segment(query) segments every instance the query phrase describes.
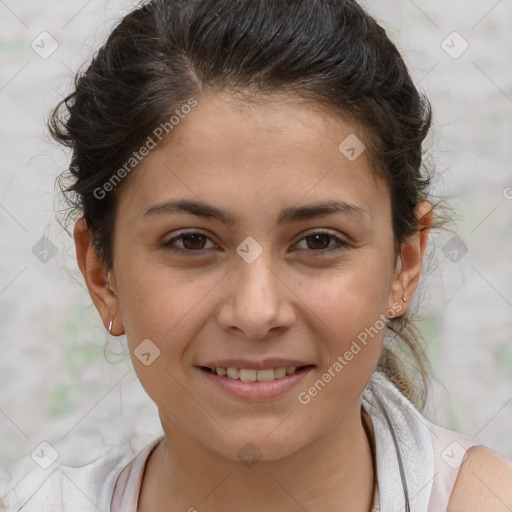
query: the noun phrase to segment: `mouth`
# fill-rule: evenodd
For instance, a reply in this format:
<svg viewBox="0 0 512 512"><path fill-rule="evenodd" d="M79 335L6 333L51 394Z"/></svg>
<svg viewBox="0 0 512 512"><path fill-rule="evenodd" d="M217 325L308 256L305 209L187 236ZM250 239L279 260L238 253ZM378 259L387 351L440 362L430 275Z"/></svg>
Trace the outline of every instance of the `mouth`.
<svg viewBox="0 0 512 512"><path fill-rule="evenodd" d="M224 377L234 380L239 380L245 382L265 382L282 379L289 375L299 373L305 369L315 365L303 365L301 366L283 366L272 368L260 369L228 367L211 367L201 366L200 368L217 376Z"/></svg>
<svg viewBox="0 0 512 512"><path fill-rule="evenodd" d="M214 384L213 389L217 389L233 397L247 401L265 401L277 398L292 390L316 365L308 364L293 366L280 366L260 369L250 368L239 368L232 366L225 367L221 366L197 366L198 369L207 380L209 384ZM210 392L213 387L209 385Z"/></svg>

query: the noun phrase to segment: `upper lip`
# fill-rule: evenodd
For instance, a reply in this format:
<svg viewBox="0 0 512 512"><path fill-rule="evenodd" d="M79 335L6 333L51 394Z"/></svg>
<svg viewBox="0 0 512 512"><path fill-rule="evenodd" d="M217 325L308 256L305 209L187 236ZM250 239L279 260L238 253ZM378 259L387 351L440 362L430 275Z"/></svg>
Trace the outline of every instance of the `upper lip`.
<svg viewBox="0 0 512 512"><path fill-rule="evenodd" d="M214 368L227 368L250 369L261 370L282 367L299 367L313 365L310 362L290 359L278 358L270 358L259 361L242 359L226 359L218 360L198 365L199 366Z"/></svg>

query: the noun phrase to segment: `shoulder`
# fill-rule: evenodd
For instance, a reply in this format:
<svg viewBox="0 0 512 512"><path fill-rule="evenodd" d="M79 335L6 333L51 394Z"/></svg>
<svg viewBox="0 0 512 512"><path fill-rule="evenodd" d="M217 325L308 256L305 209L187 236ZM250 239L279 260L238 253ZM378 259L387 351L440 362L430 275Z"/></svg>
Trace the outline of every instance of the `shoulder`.
<svg viewBox="0 0 512 512"><path fill-rule="evenodd" d="M467 452L467 456L461 466L449 502L447 512L478 512L490 510L494 512L510 512L512 508L512 462L504 458L494 451L484 446L473 446Z"/></svg>
<svg viewBox="0 0 512 512"><path fill-rule="evenodd" d="M23 512L60 511L64 512L80 510L97 512L97 507L107 510L106 506L110 507L110 499L118 476L122 469L130 460L129 454L122 450L109 448L101 456L97 456L80 465L60 465L48 470L34 466L33 461L26 457L18 462L8 473L8 479L4 478L3 485L9 487L5 501L0 501L0 511L6 510L10 512L23 507Z"/></svg>

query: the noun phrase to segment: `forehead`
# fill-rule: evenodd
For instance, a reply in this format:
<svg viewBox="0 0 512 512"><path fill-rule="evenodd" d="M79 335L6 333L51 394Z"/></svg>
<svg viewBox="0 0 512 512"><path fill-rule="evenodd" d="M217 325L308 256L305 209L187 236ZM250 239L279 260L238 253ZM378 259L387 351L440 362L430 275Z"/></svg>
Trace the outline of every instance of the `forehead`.
<svg viewBox="0 0 512 512"><path fill-rule="evenodd" d="M303 199L307 202L325 198L326 194L374 209L389 206L388 189L371 167L368 153L363 144L364 137L358 125L323 106L282 96L249 102L228 95L211 94L202 97L191 111L180 119L165 142L149 153L133 172L120 197L120 207L127 208L134 219L149 207L172 198L208 199L211 204L216 199L224 203L248 205L247 199L259 200L259 209L275 205L288 206Z"/></svg>

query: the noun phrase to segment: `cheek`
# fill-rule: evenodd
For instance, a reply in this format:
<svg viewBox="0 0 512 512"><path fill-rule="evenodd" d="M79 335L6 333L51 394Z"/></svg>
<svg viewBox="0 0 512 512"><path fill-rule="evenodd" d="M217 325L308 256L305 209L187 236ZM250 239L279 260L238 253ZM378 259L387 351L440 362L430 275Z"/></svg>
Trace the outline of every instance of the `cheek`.
<svg viewBox="0 0 512 512"><path fill-rule="evenodd" d="M385 295L382 291L384 284L381 276L375 276L355 279L351 276L326 281L314 299L321 308L315 308L319 315L318 322L328 326L322 337L323 353L328 357L322 358L322 365L317 371L309 386L298 390L296 416L302 418L304 430L320 435L336 425L345 414L356 404L376 367L380 357L387 324L383 312L386 306Z"/></svg>
<svg viewBox="0 0 512 512"><path fill-rule="evenodd" d="M322 277L312 276L309 280L303 281L300 291L305 301L326 325L328 332L335 333L337 338L345 340L350 337L354 337L367 327L371 327L386 312L391 281L391 274L388 268L376 261L379 258L362 258L358 261L350 262L345 265Z"/></svg>
<svg viewBox="0 0 512 512"><path fill-rule="evenodd" d="M372 375L380 358L384 337L387 327L385 315L387 302L386 283L382 273L369 273L363 277L355 277L349 273L345 276L339 273L337 279L326 280L315 287L315 293L311 294L311 308L318 314L317 325L323 324L321 341L325 357L310 386L299 390L298 401L303 409L298 410L308 411L304 419L312 429L320 428L315 418L322 417L325 424L334 425L340 418L340 414L347 410L357 401Z"/></svg>
<svg viewBox="0 0 512 512"><path fill-rule="evenodd" d="M198 317L204 306L204 298L213 284L210 279L195 279L171 268L158 266L147 267L132 265L120 266L118 273L119 291L119 299L126 335L132 352L143 339L151 339L163 353L177 358L185 348L186 343L194 334L193 329L201 329L201 321Z"/></svg>
<svg viewBox="0 0 512 512"><path fill-rule="evenodd" d="M358 257L321 279L314 277L303 283L301 295L308 298L305 302L318 317L315 321L324 334L322 337L323 351L326 357L322 359L322 367L318 377L320 381L315 389L307 390L304 399L326 404L345 400L349 402L363 389L376 367L381 354L383 341L387 326L386 316L391 275L387 264L377 251L361 251ZM321 392L322 398L316 400L316 394Z"/></svg>
<svg viewBox="0 0 512 512"><path fill-rule="evenodd" d="M155 403L173 417L178 418L190 407L190 396L184 384L190 376L190 369L184 359L191 342L200 332L208 315L205 297L216 281L180 276L176 269L151 267L146 266L144 272L135 272L136 265L120 265L118 269L119 299L126 336L130 350L133 367L143 387ZM195 411L199 423L204 420L199 411Z"/></svg>

